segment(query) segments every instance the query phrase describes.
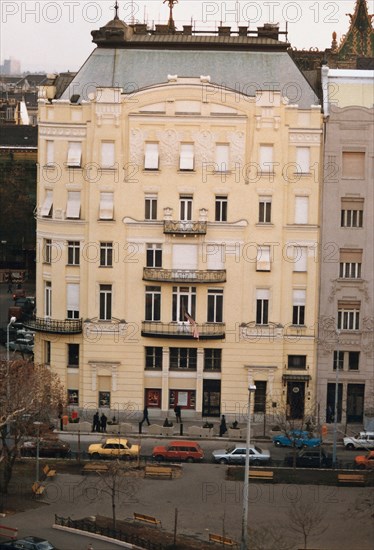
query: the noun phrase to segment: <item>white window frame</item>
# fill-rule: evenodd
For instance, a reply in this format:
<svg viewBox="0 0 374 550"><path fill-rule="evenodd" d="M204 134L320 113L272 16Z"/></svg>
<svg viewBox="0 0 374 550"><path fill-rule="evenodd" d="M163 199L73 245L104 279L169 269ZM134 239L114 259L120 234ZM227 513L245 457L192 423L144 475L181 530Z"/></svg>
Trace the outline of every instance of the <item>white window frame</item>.
<svg viewBox="0 0 374 550"><path fill-rule="evenodd" d="M227 222L228 203L228 199L227 195L216 195L215 198L215 221L220 222Z"/></svg>
<svg viewBox="0 0 374 550"><path fill-rule="evenodd" d="M106 169L113 169L115 164L115 142L113 141L102 141L101 144L101 168Z"/></svg>
<svg viewBox="0 0 374 550"><path fill-rule="evenodd" d="M45 318L51 318L52 316L52 285L51 281L45 281L44 286L44 314Z"/></svg>
<svg viewBox="0 0 374 550"><path fill-rule="evenodd" d="M68 250L68 254L67 265L80 265L80 241L68 241L67 246ZM72 260L71 262L68 260Z"/></svg>
<svg viewBox="0 0 374 550"><path fill-rule="evenodd" d="M79 307L80 289L80 285L75 283L67 283L66 288L66 299L67 319L79 319Z"/></svg>
<svg viewBox="0 0 374 550"><path fill-rule="evenodd" d="M46 193L43 204L41 208L41 216L44 217L50 217L52 216L53 208L53 191L51 190L46 190Z"/></svg>
<svg viewBox="0 0 374 550"><path fill-rule="evenodd" d="M193 196L191 195L181 195L179 199L179 201L180 221L192 221Z"/></svg>
<svg viewBox="0 0 374 550"><path fill-rule="evenodd" d="M44 243L43 250L43 263L47 264L51 264L52 258L52 240L50 239L44 239L43 245Z"/></svg>
<svg viewBox="0 0 374 550"><path fill-rule="evenodd" d="M182 143L180 146L180 156L179 169L182 171L194 171L194 144Z"/></svg>
<svg viewBox="0 0 374 550"><path fill-rule="evenodd" d="M157 219L158 198L157 194L149 194L145 195L145 220L150 221L158 220Z"/></svg>
<svg viewBox="0 0 374 550"><path fill-rule="evenodd" d="M113 242L109 242L105 241L107 242L100 242L100 267L112 267L113 265Z"/></svg>
<svg viewBox="0 0 374 550"><path fill-rule="evenodd" d="M101 220L113 220L114 212L114 192L100 192L99 218Z"/></svg>
<svg viewBox="0 0 374 550"><path fill-rule="evenodd" d="M337 329L340 330L354 331L359 330L360 324L360 309L352 309L343 307L338 309Z"/></svg>
<svg viewBox="0 0 374 550"><path fill-rule="evenodd" d="M67 165L69 167L81 167L82 155L82 142L73 141L69 142L68 142Z"/></svg>
<svg viewBox="0 0 374 550"><path fill-rule="evenodd" d="M150 268L162 268L162 245L154 243L148 243L146 246L146 266Z"/></svg>
<svg viewBox="0 0 374 550"><path fill-rule="evenodd" d="M110 284L99 284L99 321L111 321L112 317L112 302L113 304L112 296L113 298L112 285Z"/></svg>
<svg viewBox="0 0 374 550"><path fill-rule="evenodd" d="M267 326L269 323L269 311L270 297L270 293L269 289L256 289L256 325L262 325Z"/></svg>
<svg viewBox="0 0 374 550"><path fill-rule="evenodd" d="M159 170L159 144L156 142L150 142L145 144L144 170Z"/></svg>
<svg viewBox="0 0 374 550"><path fill-rule="evenodd" d="M257 254L256 271L268 272L271 271L271 250L270 245L258 245L257 250Z"/></svg>
<svg viewBox="0 0 374 550"><path fill-rule="evenodd" d="M188 313L196 321L195 317L196 307L196 287L184 286L176 286L178 287L173 287L173 291L172 295L173 299L172 306L172 318L173 322L184 323L188 323L184 313Z"/></svg>
<svg viewBox="0 0 374 550"><path fill-rule="evenodd" d="M363 228L363 209L349 209L341 208L341 227L348 228Z"/></svg>
<svg viewBox="0 0 374 550"><path fill-rule="evenodd" d="M361 277L361 268L362 264L359 262L340 262L339 267L339 278L350 279L360 279Z"/></svg>
<svg viewBox="0 0 374 550"><path fill-rule="evenodd" d="M156 286L147 285L145 289L145 321L161 321L161 286L154 285Z"/></svg>
<svg viewBox="0 0 374 550"><path fill-rule="evenodd" d="M295 196L295 200L294 203L295 207L294 218L294 224L308 224L309 206L309 196Z"/></svg>
<svg viewBox="0 0 374 550"><path fill-rule="evenodd" d="M260 197L259 200L259 223L271 223L271 218L272 198L270 197Z"/></svg>
<svg viewBox="0 0 374 550"><path fill-rule="evenodd" d="M81 209L81 191L68 191L67 205L66 212L66 219L80 219Z"/></svg>
<svg viewBox="0 0 374 550"><path fill-rule="evenodd" d="M292 324L296 326L305 326L305 315L306 293L306 289L294 289L293 292L293 303L292 320Z"/></svg>
<svg viewBox="0 0 374 550"><path fill-rule="evenodd" d="M207 323L223 323L223 289L217 288L207 289Z"/></svg>

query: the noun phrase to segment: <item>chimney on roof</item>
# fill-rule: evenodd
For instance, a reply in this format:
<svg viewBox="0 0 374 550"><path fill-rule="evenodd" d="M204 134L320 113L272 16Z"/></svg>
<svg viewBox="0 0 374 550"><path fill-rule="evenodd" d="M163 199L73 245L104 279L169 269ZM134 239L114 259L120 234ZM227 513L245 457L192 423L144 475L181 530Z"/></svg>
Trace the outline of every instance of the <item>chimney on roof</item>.
<svg viewBox="0 0 374 550"><path fill-rule="evenodd" d="M265 23L263 27L257 27L258 35L258 37L265 38L270 38L276 40L280 39L279 38L279 23L272 24L270 23Z"/></svg>
<svg viewBox="0 0 374 550"><path fill-rule="evenodd" d="M218 35L221 36L230 36L231 31L231 27L227 26L219 26L218 29Z"/></svg>
<svg viewBox="0 0 374 550"><path fill-rule="evenodd" d="M133 26L134 32L136 34L147 34L147 24L143 24L137 23Z"/></svg>
<svg viewBox="0 0 374 550"><path fill-rule="evenodd" d="M192 35L192 25L183 25L183 35Z"/></svg>
<svg viewBox="0 0 374 550"><path fill-rule="evenodd" d="M246 26L239 26L238 28L238 32L239 36L247 36L248 27Z"/></svg>

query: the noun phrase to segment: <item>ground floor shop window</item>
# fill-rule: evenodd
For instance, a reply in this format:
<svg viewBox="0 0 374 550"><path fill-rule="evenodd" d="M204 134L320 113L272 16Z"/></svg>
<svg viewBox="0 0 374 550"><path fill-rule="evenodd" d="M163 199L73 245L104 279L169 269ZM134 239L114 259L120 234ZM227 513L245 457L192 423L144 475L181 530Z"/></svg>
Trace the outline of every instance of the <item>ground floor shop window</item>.
<svg viewBox="0 0 374 550"><path fill-rule="evenodd" d="M156 408L161 408L161 389L146 389L145 392L145 403L147 407Z"/></svg>
<svg viewBox="0 0 374 550"><path fill-rule="evenodd" d="M169 395L169 408L172 409L178 404L182 409L190 409L194 410L196 407L196 394L195 390L170 390Z"/></svg>
<svg viewBox="0 0 374 550"><path fill-rule="evenodd" d="M99 391L99 399L98 401L99 407L106 407L110 408L110 392L108 391Z"/></svg>
<svg viewBox="0 0 374 550"><path fill-rule="evenodd" d="M69 389L67 390L68 396L68 405L78 405L79 403L79 390L75 389Z"/></svg>

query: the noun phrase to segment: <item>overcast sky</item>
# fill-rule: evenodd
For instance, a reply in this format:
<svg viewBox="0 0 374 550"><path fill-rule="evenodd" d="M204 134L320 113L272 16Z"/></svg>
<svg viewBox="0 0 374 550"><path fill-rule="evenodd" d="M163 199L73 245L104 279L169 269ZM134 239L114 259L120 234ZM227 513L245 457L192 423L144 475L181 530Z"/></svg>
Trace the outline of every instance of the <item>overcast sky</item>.
<svg viewBox="0 0 374 550"><path fill-rule="evenodd" d="M91 39L91 31L104 25L114 17L114 0L2 0L0 5L1 13L1 62L12 57L20 61L22 71L38 71L57 72L78 70L95 47ZM288 20L288 39L292 46L299 49L317 47L322 50L330 46L332 32L336 30L339 40L348 30L350 21L346 14L354 12L355 0L340 0L334 1L316 0L312 1L266 0L245 1L179 0L174 9L174 18L177 28L181 28L183 24L191 24L191 16L197 28L216 28L220 23L234 27L238 24L245 25L250 20L250 28L254 29L265 22L280 23L281 30L285 30L285 21ZM134 21L153 23L167 23L169 12L168 6L160 0L119 0L119 17L126 22ZM368 8L373 5L371 0Z"/></svg>

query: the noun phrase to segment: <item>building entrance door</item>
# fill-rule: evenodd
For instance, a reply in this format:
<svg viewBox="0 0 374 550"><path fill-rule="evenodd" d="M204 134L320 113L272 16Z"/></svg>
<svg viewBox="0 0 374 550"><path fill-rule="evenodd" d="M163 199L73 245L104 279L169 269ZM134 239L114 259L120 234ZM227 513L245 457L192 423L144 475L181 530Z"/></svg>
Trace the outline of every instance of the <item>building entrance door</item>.
<svg viewBox="0 0 374 550"><path fill-rule="evenodd" d="M287 386L287 417L293 419L300 419L304 417L305 393L305 382L288 381Z"/></svg>
<svg viewBox="0 0 374 550"><path fill-rule="evenodd" d="M202 416L213 416L219 417L220 415L221 380L203 380L203 399Z"/></svg>

